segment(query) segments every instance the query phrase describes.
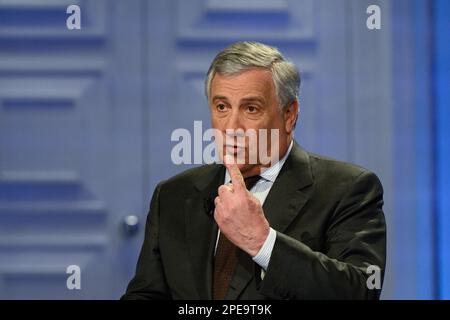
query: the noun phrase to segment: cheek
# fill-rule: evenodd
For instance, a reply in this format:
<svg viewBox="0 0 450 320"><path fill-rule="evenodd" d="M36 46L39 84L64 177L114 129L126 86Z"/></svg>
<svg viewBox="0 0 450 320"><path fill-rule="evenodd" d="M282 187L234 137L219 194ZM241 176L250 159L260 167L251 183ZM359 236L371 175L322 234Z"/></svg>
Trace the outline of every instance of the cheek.
<svg viewBox="0 0 450 320"><path fill-rule="evenodd" d="M211 121L212 127L217 129L222 130L224 126L225 120L226 120L225 117L220 117L216 114L213 112L212 111L211 117Z"/></svg>
<svg viewBox="0 0 450 320"><path fill-rule="evenodd" d="M279 118L274 119L269 125L269 126L267 127L272 129L269 131L274 131L275 130L274 134L277 134L273 137L275 138L277 137L281 139L285 136L287 131L286 128L286 123L284 120L284 119L277 117ZM269 141L271 139L270 132L269 132L268 133L268 137Z"/></svg>
<svg viewBox="0 0 450 320"><path fill-rule="evenodd" d="M220 121L216 118L212 118L211 121L211 127L216 130L218 131L218 133L223 131L223 126Z"/></svg>

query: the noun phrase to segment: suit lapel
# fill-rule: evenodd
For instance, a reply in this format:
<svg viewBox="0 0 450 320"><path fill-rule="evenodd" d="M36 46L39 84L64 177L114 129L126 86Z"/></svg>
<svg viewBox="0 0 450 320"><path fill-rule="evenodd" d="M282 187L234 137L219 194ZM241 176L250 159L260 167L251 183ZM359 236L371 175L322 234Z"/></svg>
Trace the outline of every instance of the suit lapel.
<svg viewBox="0 0 450 320"><path fill-rule="evenodd" d="M205 199L211 199L213 201L218 188L223 182L225 172L225 168L221 165L213 165L212 170L199 177L194 184L197 194L185 200L185 214L186 236L189 257L189 261L194 277L194 282L197 285L198 299L212 299L212 290L213 258L216 238L218 229L213 216L208 214L205 205Z"/></svg>
<svg viewBox="0 0 450 320"><path fill-rule="evenodd" d="M306 188L313 183L313 178L310 166L308 154L300 147L295 143L292 150L269 193L264 203L263 208L266 217L271 227L277 231L284 232L293 220L297 216L310 197L310 190Z"/></svg>
<svg viewBox="0 0 450 320"><path fill-rule="evenodd" d="M275 230L280 232L284 232L295 218L300 214L301 210L308 200L310 196L310 191L306 188L313 183L313 178L310 166L308 154L295 142L291 152L281 170L266 199L263 206L264 213L271 227ZM246 253L241 251L239 257L239 261L230 284L230 289L225 299L235 300L240 296L255 275L259 276L260 269Z"/></svg>

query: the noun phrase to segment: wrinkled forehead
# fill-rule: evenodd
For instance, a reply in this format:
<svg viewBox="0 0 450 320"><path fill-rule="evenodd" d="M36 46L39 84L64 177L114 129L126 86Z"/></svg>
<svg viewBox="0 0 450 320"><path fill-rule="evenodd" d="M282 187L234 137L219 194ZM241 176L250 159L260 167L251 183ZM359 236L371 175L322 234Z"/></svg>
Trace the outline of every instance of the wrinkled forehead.
<svg viewBox="0 0 450 320"><path fill-rule="evenodd" d="M262 99L267 100L275 91L271 72L269 70L253 69L254 70L249 70L236 74L231 75L216 73L212 79L210 96L211 102L218 97L225 97L229 98L238 96L241 98L249 98L258 97Z"/></svg>

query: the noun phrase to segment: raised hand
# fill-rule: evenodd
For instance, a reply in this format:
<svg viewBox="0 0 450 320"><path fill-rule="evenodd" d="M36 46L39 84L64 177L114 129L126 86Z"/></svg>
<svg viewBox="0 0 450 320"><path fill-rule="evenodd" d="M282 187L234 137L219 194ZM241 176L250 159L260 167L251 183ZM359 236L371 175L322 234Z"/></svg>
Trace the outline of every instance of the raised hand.
<svg viewBox="0 0 450 320"><path fill-rule="evenodd" d="M220 186L218 190L218 195L215 199L215 208L214 217L222 233L232 242L253 257L258 253L267 237L270 229L269 223L265 217L260 201L247 190L243 177L233 158L226 156L224 159L224 163L230 174L232 183L227 185Z"/></svg>

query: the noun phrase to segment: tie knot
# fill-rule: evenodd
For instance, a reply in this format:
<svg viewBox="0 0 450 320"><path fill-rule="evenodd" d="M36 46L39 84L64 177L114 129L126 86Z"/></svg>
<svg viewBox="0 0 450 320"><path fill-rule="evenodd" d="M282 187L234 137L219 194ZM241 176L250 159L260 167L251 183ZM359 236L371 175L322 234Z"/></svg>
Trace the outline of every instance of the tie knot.
<svg viewBox="0 0 450 320"><path fill-rule="evenodd" d="M261 177L258 175L254 176L253 176L245 178L244 180L247 190L249 190L259 181Z"/></svg>

